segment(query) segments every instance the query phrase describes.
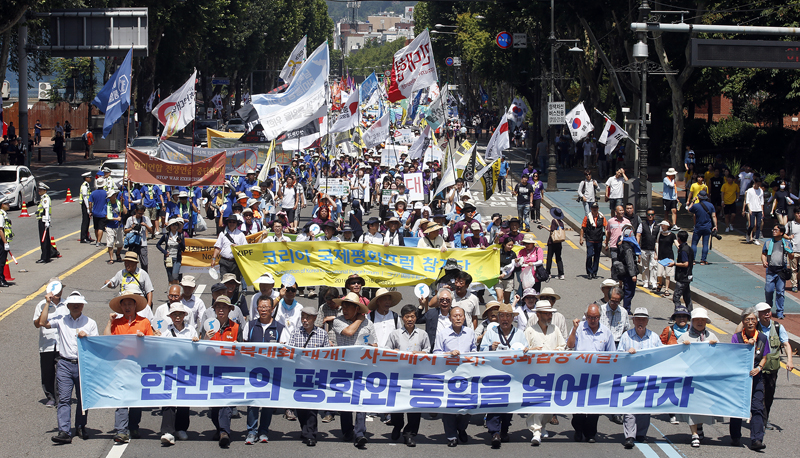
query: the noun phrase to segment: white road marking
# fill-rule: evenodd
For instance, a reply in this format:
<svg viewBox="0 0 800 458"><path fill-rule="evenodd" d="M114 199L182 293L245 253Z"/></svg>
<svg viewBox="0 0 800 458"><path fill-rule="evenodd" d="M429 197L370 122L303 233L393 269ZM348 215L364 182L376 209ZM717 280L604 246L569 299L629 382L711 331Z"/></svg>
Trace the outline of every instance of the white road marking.
<svg viewBox="0 0 800 458"><path fill-rule="evenodd" d="M121 458L129 443L126 443L122 444L117 444L113 445L106 458Z"/></svg>

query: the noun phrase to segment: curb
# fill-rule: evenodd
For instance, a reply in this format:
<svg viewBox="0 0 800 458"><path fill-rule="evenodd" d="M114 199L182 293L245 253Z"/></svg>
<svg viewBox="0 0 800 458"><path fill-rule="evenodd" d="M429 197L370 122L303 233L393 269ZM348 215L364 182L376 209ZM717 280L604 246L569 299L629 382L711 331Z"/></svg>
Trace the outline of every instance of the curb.
<svg viewBox="0 0 800 458"><path fill-rule="evenodd" d="M693 303L698 304L719 315L735 323L739 323L742 309L736 307L727 302L713 296L703 291L693 288L691 290L691 296ZM564 221L574 230L579 233L581 228L581 223L574 220L571 216L564 212ZM799 337L787 331L789 341L794 351L800 350L800 337ZM549 209L555 206L549 199L546 193L542 200L545 207Z"/></svg>

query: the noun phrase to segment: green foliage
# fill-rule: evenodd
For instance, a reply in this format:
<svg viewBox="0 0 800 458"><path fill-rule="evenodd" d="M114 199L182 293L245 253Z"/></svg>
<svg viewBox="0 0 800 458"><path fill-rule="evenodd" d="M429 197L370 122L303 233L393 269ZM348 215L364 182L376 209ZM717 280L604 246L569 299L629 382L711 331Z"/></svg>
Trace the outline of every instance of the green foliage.
<svg viewBox="0 0 800 458"><path fill-rule="evenodd" d="M712 144L718 147L748 147L752 145L758 130L754 125L734 116L730 116L709 127L709 134Z"/></svg>
<svg viewBox="0 0 800 458"><path fill-rule="evenodd" d="M351 76L367 76L374 71L379 74L385 69L390 69L394 53L405 46L405 40L401 38L397 40L380 45L372 44L361 49L345 58L345 66L349 71Z"/></svg>
<svg viewBox="0 0 800 458"><path fill-rule="evenodd" d="M89 75L93 68L91 58L86 58L53 58L50 63L53 78L51 92L51 101L56 102L66 100L74 103L87 102L91 102L90 94L92 98L97 91L96 82L93 78L90 80ZM65 94L66 98L61 96L58 89L66 89ZM73 93L77 90L77 94Z"/></svg>

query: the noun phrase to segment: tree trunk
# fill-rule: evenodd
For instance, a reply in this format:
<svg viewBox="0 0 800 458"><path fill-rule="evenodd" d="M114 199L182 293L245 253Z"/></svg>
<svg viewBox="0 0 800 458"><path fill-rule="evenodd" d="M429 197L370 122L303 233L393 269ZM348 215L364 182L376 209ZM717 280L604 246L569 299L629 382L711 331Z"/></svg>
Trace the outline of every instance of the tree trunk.
<svg viewBox="0 0 800 458"><path fill-rule="evenodd" d="M670 74L665 75L671 90L671 94L673 130L673 137L670 152L670 163L671 167L676 167L682 162L682 152L684 139L685 119L683 112L684 100L683 86L693 72L693 67L687 64L684 68L677 76ZM654 33L656 53L662 67L666 69L670 69L669 60L664 47L661 32ZM687 40L685 51L687 58L687 62L689 62L689 53L691 49L691 42Z"/></svg>
<svg viewBox="0 0 800 458"><path fill-rule="evenodd" d="M6 74L7 66L9 55L11 41L11 37L12 29L10 28L3 33L2 38L2 48L0 51L0 74L4 78Z"/></svg>

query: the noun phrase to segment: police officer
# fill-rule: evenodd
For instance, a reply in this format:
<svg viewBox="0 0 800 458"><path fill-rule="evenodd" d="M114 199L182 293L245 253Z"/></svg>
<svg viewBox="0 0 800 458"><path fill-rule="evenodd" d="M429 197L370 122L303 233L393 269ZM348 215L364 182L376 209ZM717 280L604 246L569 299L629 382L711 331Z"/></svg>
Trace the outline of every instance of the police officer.
<svg viewBox="0 0 800 458"><path fill-rule="evenodd" d="M40 200L37 208L36 215L38 222L41 253L41 258L35 263L49 263L52 257L59 257L60 253L52 248L50 232L51 213L52 207L51 200L47 193L49 186L40 182L38 185L38 192L40 196Z"/></svg>
<svg viewBox="0 0 800 458"><path fill-rule="evenodd" d="M84 180L80 188L80 197L82 218L81 229L80 243L91 243L94 241L91 237L89 230L90 219L89 208L89 199L92 191L91 184L93 173L91 172L87 172L82 175Z"/></svg>
<svg viewBox="0 0 800 458"><path fill-rule="evenodd" d="M11 222L6 212L9 208L10 196L6 196L0 200L0 227L2 227L2 231L0 231L0 240L2 243L0 247L0 287L6 287L10 286L4 274L5 267L10 249L9 245L13 237Z"/></svg>

